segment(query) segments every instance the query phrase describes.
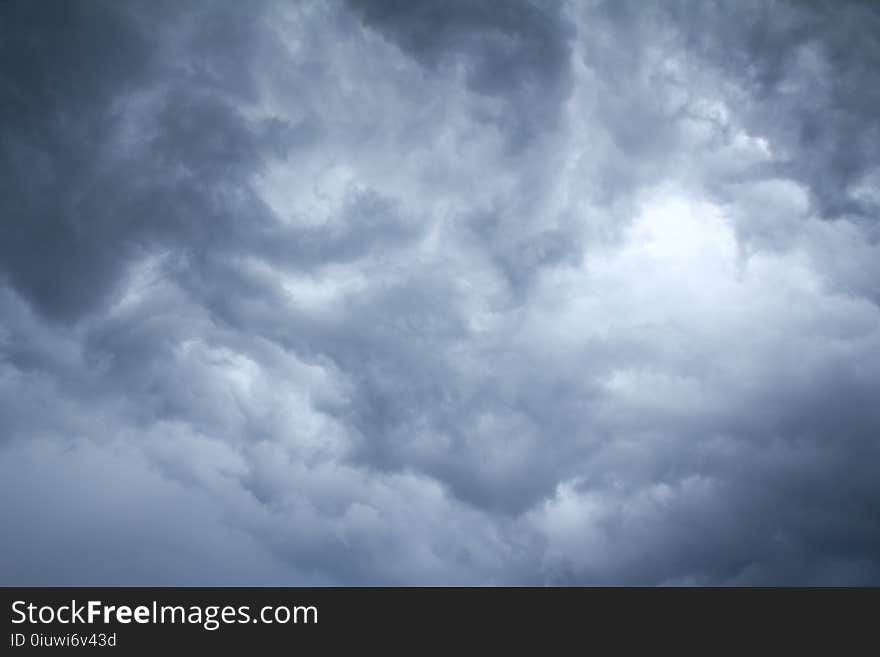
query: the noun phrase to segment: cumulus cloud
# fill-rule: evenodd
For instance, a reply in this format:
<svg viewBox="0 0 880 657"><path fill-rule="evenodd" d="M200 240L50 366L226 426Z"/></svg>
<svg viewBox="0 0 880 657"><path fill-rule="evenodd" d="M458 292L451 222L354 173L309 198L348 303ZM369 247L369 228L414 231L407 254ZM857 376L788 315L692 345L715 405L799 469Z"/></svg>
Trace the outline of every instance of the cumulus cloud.
<svg viewBox="0 0 880 657"><path fill-rule="evenodd" d="M7 584L873 584L880 583L880 492L872 466L880 455L880 252L878 228L877 8L870 3L749 3L511 2L156 3L130 2L4 3L0 27L0 474L0 520L14 538L0 547L0 573Z"/></svg>

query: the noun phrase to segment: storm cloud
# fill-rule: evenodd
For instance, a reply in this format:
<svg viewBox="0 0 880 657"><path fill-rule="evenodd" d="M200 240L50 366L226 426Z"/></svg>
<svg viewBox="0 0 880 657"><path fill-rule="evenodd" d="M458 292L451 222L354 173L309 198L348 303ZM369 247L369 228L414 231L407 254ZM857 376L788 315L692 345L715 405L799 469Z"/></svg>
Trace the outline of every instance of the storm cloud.
<svg viewBox="0 0 880 657"><path fill-rule="evenodd" d="M83 0L59 3L10 0L0 4L0 498L0 582L7 585L234 584L313 585L575 585L880 584L880 86L880 9L875 3L507 1L169 2Z"/></svg>

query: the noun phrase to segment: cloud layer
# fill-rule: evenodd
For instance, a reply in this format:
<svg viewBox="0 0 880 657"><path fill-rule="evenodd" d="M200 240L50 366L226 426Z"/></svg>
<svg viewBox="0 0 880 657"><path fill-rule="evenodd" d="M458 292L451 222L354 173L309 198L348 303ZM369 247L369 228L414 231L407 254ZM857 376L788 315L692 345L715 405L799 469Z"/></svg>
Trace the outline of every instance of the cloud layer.
<svg viewBox="0 0 880 657"><path fill-rule="evenodd" d="M550 584L880 584L880 212L880 10L872 3L434 2L91 2L4 2L0 13L0 521L9 539L0 544L0 580L5 584Z"/></svg>

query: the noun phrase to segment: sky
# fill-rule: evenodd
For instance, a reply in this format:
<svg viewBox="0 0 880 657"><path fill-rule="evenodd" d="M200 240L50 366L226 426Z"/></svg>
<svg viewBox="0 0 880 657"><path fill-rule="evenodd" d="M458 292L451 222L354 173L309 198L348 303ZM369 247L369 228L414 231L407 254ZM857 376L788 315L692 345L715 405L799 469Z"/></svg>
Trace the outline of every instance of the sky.
<svg viewBox="0 0 880 657"><path fill-rule="evenodd" d="M503 0L201 1L2 1L0 10L0 585L879 585L880 570L880 5L872 2Z"/></svg>

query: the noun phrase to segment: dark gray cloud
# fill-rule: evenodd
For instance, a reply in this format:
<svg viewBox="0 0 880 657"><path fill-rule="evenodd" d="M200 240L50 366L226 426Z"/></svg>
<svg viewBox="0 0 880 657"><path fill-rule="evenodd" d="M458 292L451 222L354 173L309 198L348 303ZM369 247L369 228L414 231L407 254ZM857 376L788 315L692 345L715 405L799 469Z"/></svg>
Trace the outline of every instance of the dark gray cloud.
<svg viewBox="0 0 880 657"><path fill-rule="evenodd" d="M291 3L5 2L0 31L0 520L15 536L0 548L0 576L9 584L875 584L880 582L880 492L872 466L880 456L880 247L878 241L877 9L872 3L386 2Z"/></svg>
<svg viewBox="0 0 880 657"><path fill-rule="evenodd" d="M819 3L757 4L742 12L722 3L714 7L705 7L690 16L683 34L690 48L712 61L737 85L739 93L746 92L749 97L740 118L753 134L771 135L780 152L776 162L783 173L800 181L808 188L823 218L832 219L852 215L874 222L878 212L877 199L866 198L858 190L876 167L879 123L875 109L880 97L871 81L880 63L880 42L877 38L880 16L876 3ZM706 38L721 31L712 28L720 24L727 26L720 38Z"/></svg>
<svg viewBox="0 0 880 657"><path fill-rule="evenodd" d="M570 89L571 78L569 41L573 29L563 15L563 7L560 3L520 0L498 4L487 0L421 1L384 0L379 2L352 0L349 4L359 12L368 26L377 30L430 71L446 68L460 67L468 88L474 92L504 100L500 112L484 117L499 124L516 146L529 141L538 133L555 126L560 107Z"/></svg>

